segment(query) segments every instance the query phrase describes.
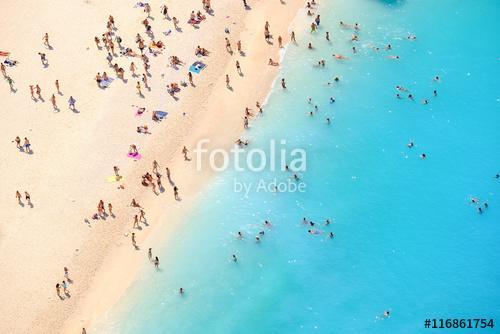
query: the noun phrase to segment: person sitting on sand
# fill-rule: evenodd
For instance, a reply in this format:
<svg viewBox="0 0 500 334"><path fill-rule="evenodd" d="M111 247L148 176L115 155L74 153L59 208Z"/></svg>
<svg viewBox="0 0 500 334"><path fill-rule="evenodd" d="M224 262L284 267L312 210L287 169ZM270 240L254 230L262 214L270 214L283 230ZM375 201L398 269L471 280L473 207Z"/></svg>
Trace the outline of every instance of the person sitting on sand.
<svg viewBox="0 0 500 334"><path fill-rule="evenodd" d="M129 148L129 154L133 155L137 155L138 153L138 151L136 145L132 144L131 144Z"/></svg>
<svg viewBox="0 0 500 334"><path fill-rule="evenodd" d="M139 133L147 134L151 134L148 130L148 126L146 125L142 125L144 126L138 126L136 131Z"/></svg>
<svg viewBox="0 0 500 334"><path fill-rule="evenodd" d="M279 63L274 61L270 58L268 64L268 65L275 66L279 66Z"/></svg>
<svg viewBox="0 0 500 334"><path fill-rule="evenodd" d="M209 51L207 49L203 48L198 45L195 51L195 55L198 56L207 56L209 55Z"/></svg>

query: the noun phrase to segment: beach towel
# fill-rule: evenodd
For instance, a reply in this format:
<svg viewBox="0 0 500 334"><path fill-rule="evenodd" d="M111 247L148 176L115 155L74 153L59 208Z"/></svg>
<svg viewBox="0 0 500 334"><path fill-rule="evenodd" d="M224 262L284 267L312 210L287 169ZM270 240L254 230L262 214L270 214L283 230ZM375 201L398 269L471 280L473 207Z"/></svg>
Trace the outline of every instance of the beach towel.
<svg viewBox="0 0 500 334"><path fill-rule="evenodd" d="M190 66L189 71L194 73L199 74L206 66L207 65L200 61L196 61Z"/></svg>
<svg viewBox="0 0 500 334"><path fill-rule="evenodd" d="M168 114L168 112L155 110L154 112L159 119L161 119L165 118Z"/></svg>
<svg viewBox="0 0 500 334"><path fill-rule="evenodd" d="M141 8L143 7L148 3L138 2L134 5L134 8Z"/></svg>
<svg viewBox="0 0 500 334"><path fill-rule="evenodd" d="M10 54L10 52L0 51L0 56L5 57L9 56Z"/></svg>
<svg viewBox="0 0 500 334"><path fill-rule="evenodd" d="M140 160L142 156L138 153L129 153L128 152L127 157L132 158L135 160Z"/></svg>
<svg viewBox="0 0 500 334"><path fill-rule="evenodd" d="M14 66L16 66L18 62L14 60L9 59L7 58L3 63L11 67Z"/></svg>
<svg viewBox="0 0 500 334"><path fill-rule="evenodd" d="M114 80L114 78L110 77L108 77L108 80L102 80L101 82L101 86L104 87L109 87L109 86Z"/></svg>
<svg viewBox="0 0 500 334"><path fill-rule="evenodd" d="M112 176L108 176L107 178L107 182L111 183L116 182L122 181L125 179L121 176L117 178L117 176L113 175Z"/></svg>

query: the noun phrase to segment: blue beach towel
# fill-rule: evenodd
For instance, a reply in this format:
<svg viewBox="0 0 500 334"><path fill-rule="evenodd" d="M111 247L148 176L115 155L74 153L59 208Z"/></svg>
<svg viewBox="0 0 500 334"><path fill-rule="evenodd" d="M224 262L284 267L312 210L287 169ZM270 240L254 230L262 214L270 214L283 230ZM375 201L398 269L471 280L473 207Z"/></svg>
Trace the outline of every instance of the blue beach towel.
<svg viewBox="0 0 500 334"><path fill-rule="evenodd" d="M160 120L161 119L165 118L168 114L168 112L155 110L154 112L157 116Z"/></svg>
<svg viewBox="0 0 500 334"><path fill-rule="evenodd" d="M114 80L114 78L110 77L108 77L108 80L102 80L101 82L101 86L103 87L107 87L105 88L109 87L109 86Z"/></svg>
<svg viewBox="0 0 500 334"><path fill-rule="evenodd" d="M199 74L206 66L207 65L200 61L196 61L190 66L189 71L194 73Z"/></svg>

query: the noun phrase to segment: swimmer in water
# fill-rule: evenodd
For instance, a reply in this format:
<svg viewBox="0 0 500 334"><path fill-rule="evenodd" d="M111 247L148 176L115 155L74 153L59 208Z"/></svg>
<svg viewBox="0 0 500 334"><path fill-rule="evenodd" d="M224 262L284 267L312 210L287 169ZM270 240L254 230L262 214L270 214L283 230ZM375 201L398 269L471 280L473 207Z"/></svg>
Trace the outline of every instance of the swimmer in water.
<svg viewBox="0 0 500 334"><path fill-rule="evenodd" d="M401 58L397 55L391 55L386 58L398 60Z"/></svg>
<svg viewBox="0 0 500 334"><path fill-rule="evenodd" d="M329 224L331 223L329 219L326 219L325 222L325 226L331 225Z"/></svg>
<svg viewBox="0 0 500 334"><path fill-rule="evenodd" d="M329 238L333 238L334 236L333 232L330 232L329 234Z"/></svg>
<svg viewBox="0 0 500 334"><path fill-rule="evenodd" d="M422 104L426 105L427 103L428 105L428 100L427 99L423 99L422 102Z"/></svg>
<svg viewBox="0 0 500 334"><path fill-rule="evenodd" d="M235 254L233 254L232 257L234 262L237 262L237 258Z"/></svg>
<svg viewBox="0 0 500 334"><path fill-rule="evenodd" d="M260 238L257 236L255 237L256 241L256 242L260 242Z"/></svg>
<svg viewBox="0 0 500 334"><path fill-rule="evenodd" d="M421 159L426 159L426 155L427 154L423 153L420 155Z"/></svg>
<svg viewBox="0 0 500 334"><path fill-rule="evenodd" d="M496 179L500 179L500 173L498 173L493 177Z"/></svg>
<svg viewBox="0 0 500 334"><path fill-rule="evenodd" d="M399 93L397 93L396 96L396 98L401 99L401 97Z"/></svg>
<svg viewBox="0 0 500 334"><path fill-rule="evenodd" d="M331 124L331 120L328 116L326 119L327 124L330 125Z"/></svg>
<svg viewBox="0 0 500 334"><path fill-rule="evenodd" d="M386 311L385 310L383 314L384 316L385 317L389 317L390 316L390 312L391 311L387 310Z"/></svg>
<svg viewBox="0 0 500 334"><path fill-rule="evenodd" d="M414 146L414 144L411 140L407 145L408 148L413 148Z"/></svg>
<svg viewBox="0 0 500 334"><path fill-rule="evenodd" d="M307 224L308 222L306 218L305 217L302 219L302 223L304 224Z"/></svg>
<svg viewBox="0 0 500 334"><path fill-rule="evenodd" d="M312 226L316 225L315 224L314 222L310 221L309 220L309 225Z"/></svg>
<svg viewBox="0 0 500 334"><path fill-rule="evenodd" d="M238 238L241 239L243 238L243 235L241 231L238 231L237 234L238 234Z"/></svg>
<svg viewBox="0 0 500 334"><path fill-rule="evenodd" d="M437 90L434 90L433 93L433 94L436 98L437 94Z"/></svg>
<svg viewBox="0 0 500 334"><path fill-rule="evenodd" d="M332 97L330 97L330 103L334 103L335 101L336 100Z"/></svg>
<svg viewBox="0 0 500 334"><path fill-rule="evenodd" d="M340 54L334 54L332 55L335 59L340 60L346 60L350 58L344 56Z"/></svg>

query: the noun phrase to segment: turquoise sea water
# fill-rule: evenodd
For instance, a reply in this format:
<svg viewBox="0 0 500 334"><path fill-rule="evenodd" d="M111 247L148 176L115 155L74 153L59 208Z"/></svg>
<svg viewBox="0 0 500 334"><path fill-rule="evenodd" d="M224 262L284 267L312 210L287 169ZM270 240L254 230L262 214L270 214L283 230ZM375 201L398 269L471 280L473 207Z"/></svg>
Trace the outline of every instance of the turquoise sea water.
<svg viewBox="0 0 500 334"><path fill-rule="evenodd" d="M497 35L500 30L500 2L493 0L474 1L431 1L323 0L319 11L323 20L318 33L298 32L299 47L291 46L286 54L281 76L286 78L289 89L284 93L278 86L271 95L262 117L253 122L248 134L252 148L268 149L270 139L286 139L286 149L303 148L307 151L307 171L299 173L307 187L305 193L280 193L250 192L248 197L234 191L232 182L287 181L291 175L280 171L258 173L229 171L219 174L200 198L196 209L159 254L163 269L158 273L147 263L144 272L117 307L96 326L93 332L108 333L439 333L445 329L424 329L425 318L495 318L495 329L455 330L464 333L494 333L500 329L500 180L492 177L500 171L500 45ZM354 31L339 28L338 22L360 23L359 42L348 42ZM397 84L409 88L416 101L395 98ZM310 235L300 219L313 220L321 234ZM489 204L482 215L470 202L471 196ZM342 53L351 59L334 62L331 53ZM325 69L311 66L321 58L328 60ZM316 104L320 110L312 117L305 115ZM262 230L266 232L259 244L253 238ZM327 87L334 76L340 76L340 82ZM325 30L331 33L331 44L324 39ZM263 226L264 219L273 222L270 229ZM416 41L406 40L409 33L417 35ZM334 221L329 227L322 224L325 218ZM238 230L244 233L243 241L235 237ZM179 286L187 289L184 296L178 294ZM400 55L400 60L387 59L388 55ZM316 50L304 48L310 40ZM390 310L390 318L382 317L384 310ZM416 144L412 149L405 147L410 140ZM420 103L424 97L430 101L426 106ZM326 117L332 118L332 125L325 124ZM239 257L236 263L231 260L232 253ZM326 235L331 231L336 234L332 240ZM389 42L394 50L383 50ZM337 98L334 104L328 103L331 96ZM352 55L353 44L359 52ZM438 74L440 83L432 80Z"/></svg>

